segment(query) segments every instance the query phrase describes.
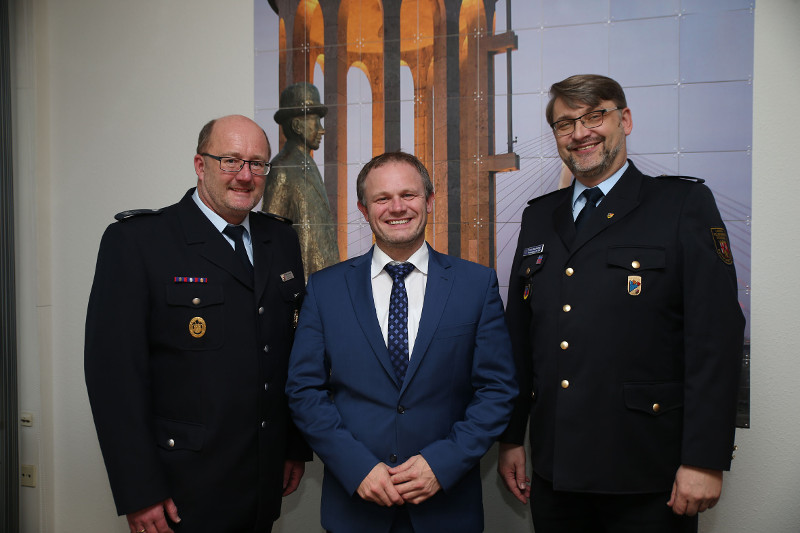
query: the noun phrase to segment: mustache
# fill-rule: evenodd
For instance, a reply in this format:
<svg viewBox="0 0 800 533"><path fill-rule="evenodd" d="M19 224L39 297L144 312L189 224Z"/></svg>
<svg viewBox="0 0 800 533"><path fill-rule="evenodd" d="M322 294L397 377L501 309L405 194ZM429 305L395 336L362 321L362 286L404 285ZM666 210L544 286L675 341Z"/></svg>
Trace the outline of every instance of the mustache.
<svg viewBox="0 0 800 533"><path fill-rule="evenodd" d="M600 136L594 137L587 140L582 140L580 143L574 142L567 145L567 150L573 150L580 146L584 146L588 144L598 143L602 143L605 139L605 137Z"/></svg>

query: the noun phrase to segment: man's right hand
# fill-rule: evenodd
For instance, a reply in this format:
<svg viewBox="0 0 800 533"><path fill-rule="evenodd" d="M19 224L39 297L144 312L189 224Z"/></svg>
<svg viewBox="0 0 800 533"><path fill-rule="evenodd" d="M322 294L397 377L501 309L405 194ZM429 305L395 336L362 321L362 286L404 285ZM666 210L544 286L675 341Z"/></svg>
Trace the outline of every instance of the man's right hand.
<svg viewBox="0 0 800 533"><path fill-rule="evenodd" d="M507 488L517 499L523 503L527 503L530 497L530 479L526 474L526 460L525 451L523 446L514 444L500 443L499 448L498 465L497 469Z"/></svg>
<svg viewBox="0 0 800 533"><path fill-rule="evenodd" d="M131 533L175 533L168 525L166 521L165 514L175 523L180 522L176 506L171 498L151 506L127 515L127 519Z"/></svg>
<svg viewBox="0 0 800 533"><path fill-rule="evenodd" d="M389 467L384 463L378 463L361 483L357 490L358 495L363 499L377 504L383 506L402 505L404 501L392 482L391 477L388 471Z"/></svg>

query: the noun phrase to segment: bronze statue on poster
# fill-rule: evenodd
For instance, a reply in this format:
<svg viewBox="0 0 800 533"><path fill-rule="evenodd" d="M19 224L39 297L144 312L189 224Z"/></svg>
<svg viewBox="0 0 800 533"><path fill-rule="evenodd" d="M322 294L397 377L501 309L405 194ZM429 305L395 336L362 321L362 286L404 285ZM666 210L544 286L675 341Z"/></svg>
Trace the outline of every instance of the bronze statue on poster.
<svg viewBox="0 0 800 533"><path fill-rule="evenodd" d="M302 82L287 87L280 95L279 108L273 118L281 127L286 139L284 146L271 162L272 167L267 177L262 210L291 219L299 237L306 278L312 273L340 261L337 239L337 234L324 184L317 166L311 155L311 151L318 149L325 131L320 121L329 109L321 103L318 89L310 83Z"/></svg>

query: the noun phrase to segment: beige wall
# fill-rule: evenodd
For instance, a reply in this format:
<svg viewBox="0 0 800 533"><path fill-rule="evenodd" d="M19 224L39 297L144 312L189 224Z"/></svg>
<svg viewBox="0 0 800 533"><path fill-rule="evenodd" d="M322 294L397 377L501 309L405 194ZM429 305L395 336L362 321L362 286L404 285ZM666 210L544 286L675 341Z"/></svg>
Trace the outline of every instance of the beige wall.
<svg viewBox="0 0 800 533"><path fill-rule="evenodd" d="M20 428L21 461L39 465L39 487L21 489L21 532L127 532L124 520L116 517L88 406L82 372L83 323L100 235L115 213L129 208L162 206L177 200L194 182L192 155L197 132L208 118L227 113L254 114L252 0L11 0L16 62L15 95L16 220L21 410L35 412L34 428ZM734 470L727 476L722 503L700 520L702 532L795 532L800 522L800 459L795 451L800 438L800 386L800 327L800 292L794 270L800 261L799 233L792 222L800 183L791 165L797 160L792 132L794 95L800 93L800 44L794 24L800 19L799 0L756 0L753 175L752 430L740 431ZM487 532L531 531L527 510L506 500L492 470L496 452L492 449L484 465ZM288 498L278 532L318 531L319 466L313 467L299 495ZM238 20L237 32L219 27Z"/></svg>

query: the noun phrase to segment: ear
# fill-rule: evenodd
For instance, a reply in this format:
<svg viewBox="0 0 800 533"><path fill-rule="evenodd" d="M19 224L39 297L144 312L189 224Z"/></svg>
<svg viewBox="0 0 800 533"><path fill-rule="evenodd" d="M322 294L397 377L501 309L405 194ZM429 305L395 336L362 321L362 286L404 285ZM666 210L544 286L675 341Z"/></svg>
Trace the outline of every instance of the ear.
<svg viewBox="0 0 800 533"><path fill-rule="evenodd" d="M623 130L626 136L630 134L632 130L632 121L631 110L628 108L624 108L622 111L622 118L621 122L623 127Z"/></svg>
<svg viewBox="0 0 800 533"><path fill-rule="evenodd" d="M199 180L202 180L204 176L205 166L205 161L199 153L194 156L194 168Z"/></svg>
<svg viewBox="0 0 800 533"><path fill-rule="evenodd" d="M363 205L359 200L357 203L357 207L364 217L367 222L369 222L368 211L367 207Z"/></svg>
<svg viewBox="0 0 800 533"><path fill-rule="evenodd" d="M302 123L303 119L300 117L295 117L291 119L291 128L294 133L298 134L298 135L302 133Z"/></svg>
<svg viewBox="0 0 800 533"><path fill-rule="evenodd" d="M429 197L426 200L426 210L429 215L433 212L434 198L434 194L436 193L431 193Z"/></svg>

